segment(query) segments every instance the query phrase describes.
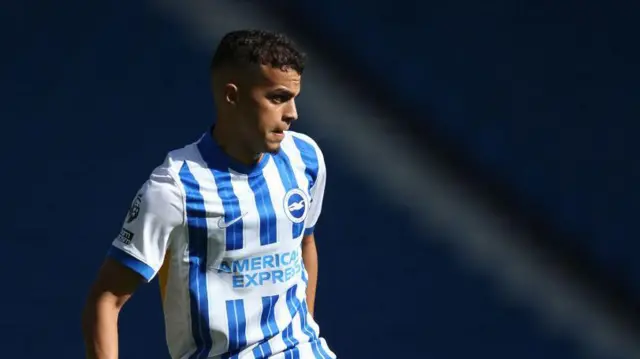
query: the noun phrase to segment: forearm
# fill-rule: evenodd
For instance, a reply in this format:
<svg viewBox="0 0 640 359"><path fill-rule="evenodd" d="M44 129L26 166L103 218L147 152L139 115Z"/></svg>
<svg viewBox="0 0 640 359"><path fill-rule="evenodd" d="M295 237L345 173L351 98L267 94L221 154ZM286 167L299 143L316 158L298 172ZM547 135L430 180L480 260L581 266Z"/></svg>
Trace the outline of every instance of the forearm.
<svg viewBox="0 0 640 359"><path fill-rule="evenodd" d="M116 306L104 301L96 300L98 301L89 301L83 313L82 326L87 359L118 359L118 330L117 325L119 309Z"/></svg>
<svg viewBox="0 0 640 359"><path fill-rule="evenodd" d="M309 311L313 317L314 311L315 299L316 293L318 274L318 260L317 249L313 237L304 239L302 245L302 256L304 265L308 276L308 280L306 292L306 297Z"/></svg>

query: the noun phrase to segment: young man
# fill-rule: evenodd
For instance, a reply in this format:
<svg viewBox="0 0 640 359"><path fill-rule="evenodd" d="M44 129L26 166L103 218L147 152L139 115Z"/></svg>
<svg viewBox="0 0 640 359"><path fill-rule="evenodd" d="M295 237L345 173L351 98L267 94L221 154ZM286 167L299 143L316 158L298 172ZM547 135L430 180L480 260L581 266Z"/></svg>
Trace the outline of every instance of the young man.
<svg viewBox="0 0 640 359"><path fill-rule="evenodd" d="M226 35L219 44L211 64L213 94L217 110L217 122L197 142L169 153L164 163L155 169L135 197L120 233L114 242L91 290L83 316L83 328L88 358L110 359L118 357L117 321L120 310L141 282L148 282L158 275L161 288L168 346L172 358L336 358L320 335L313 314L318 265L313 229L320 214L326 177L323 155L315 142L305 135L289 131L290 124L298 118L295 102L304 66L304 55L283 35L262 31L236 31Z"/></svg>

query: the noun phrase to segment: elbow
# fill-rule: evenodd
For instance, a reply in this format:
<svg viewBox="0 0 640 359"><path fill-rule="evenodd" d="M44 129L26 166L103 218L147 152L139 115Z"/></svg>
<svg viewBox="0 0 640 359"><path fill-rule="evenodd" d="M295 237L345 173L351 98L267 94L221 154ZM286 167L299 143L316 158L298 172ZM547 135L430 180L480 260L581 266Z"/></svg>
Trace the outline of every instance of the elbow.
<svg viewBox="0 0 640 359"><path fill-rule="evenodd" d="M110 320L108 318L113 316L117 318L119 311L119 309L116 304L116 300L112 298L106 293L98 294L92 291L89 295L81 312L81 325L82 331L85 336L91 336L95 329L99 325L98 321Z"/></svg>

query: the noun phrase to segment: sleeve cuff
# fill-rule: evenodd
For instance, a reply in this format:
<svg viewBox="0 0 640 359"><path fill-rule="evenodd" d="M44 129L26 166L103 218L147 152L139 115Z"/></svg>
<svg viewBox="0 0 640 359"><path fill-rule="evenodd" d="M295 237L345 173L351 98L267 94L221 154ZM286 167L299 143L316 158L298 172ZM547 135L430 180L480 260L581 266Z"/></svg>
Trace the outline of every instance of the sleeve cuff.
<svg viewBox="0 0 640 359"><path fill-rule="evenodd" d="M107 256L117 261L126 267L134 271L140 275L148 282L154 277L155 271L150 266L145 263L134 257L130 254L114 246L113 246L108 250Z"/></svg>
<svg viewBox="0 0 640 359"><path fill-rule="evenodd" d="M306 228L304 231L304 235L310 235L314 233L315 226L311 226L313 227Z"/></svg>

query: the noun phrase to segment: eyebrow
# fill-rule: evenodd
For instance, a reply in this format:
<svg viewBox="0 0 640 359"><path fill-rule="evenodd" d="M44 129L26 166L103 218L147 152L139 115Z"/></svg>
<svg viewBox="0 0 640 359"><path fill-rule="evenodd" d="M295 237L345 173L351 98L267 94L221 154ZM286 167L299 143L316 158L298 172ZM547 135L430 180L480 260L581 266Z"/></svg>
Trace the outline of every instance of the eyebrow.
<svg viewBox="0 0 640 359"><path fill-rule="evenodd" d="M273 89L269 92L280 92L285 93L292 94L294 93L290 90L286 88L279 87L274 89Z"/></svg>
<svg viewBox="0 0 640 359"><path fill-rule="evenodd" d="M295 95L292 91L284 88L277 88L268 92L271 94L284 95L292 97L296 96Z"/></svg>

